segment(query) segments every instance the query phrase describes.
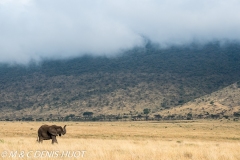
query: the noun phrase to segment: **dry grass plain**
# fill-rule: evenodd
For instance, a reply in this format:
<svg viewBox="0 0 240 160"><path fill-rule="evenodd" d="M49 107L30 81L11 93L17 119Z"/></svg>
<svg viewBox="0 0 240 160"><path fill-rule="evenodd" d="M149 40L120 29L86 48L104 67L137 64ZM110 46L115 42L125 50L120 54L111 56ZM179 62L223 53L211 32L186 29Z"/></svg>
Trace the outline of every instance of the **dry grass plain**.
<svg viewBox="0 0 240 160"><path fill-rule="evenodd" d="M136 160L167 160L171 159L180 160L186 160L190 159L199 160L235 160L240 159L239 149L240 147L240 122L227 121L174 121L144 122L140 121L134 122L0 122L1 131L0 132L0 158L5 160L16 159L28 160L33 159L63 159L67 160L74 159L99 160ZM45 141L41 144L36 143L38 128L43 124L67 125L67 134L61 137L57 137L59 144L52 145L50 140Z"/></svg>

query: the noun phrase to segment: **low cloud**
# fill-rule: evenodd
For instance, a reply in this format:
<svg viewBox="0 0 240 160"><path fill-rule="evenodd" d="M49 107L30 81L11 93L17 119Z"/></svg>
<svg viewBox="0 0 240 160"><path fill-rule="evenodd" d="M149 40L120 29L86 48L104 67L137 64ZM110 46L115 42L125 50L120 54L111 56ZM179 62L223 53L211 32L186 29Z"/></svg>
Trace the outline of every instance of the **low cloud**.
<svg viewBox="0 0 240 160"><path fill-rule="evenodd" d="M223 41L240 41L240 1L236 0L198 0L194 1L190 0L113 0L104 0L100 1L96 0L87 1L83 0L39 0L0 0L0 63L27 63L31 60L38 61L42 59L49 58L59 59L80 56L86 54L111 56L136 46L144 46L144 36L161 46L189 44L194 41L196 42L205 43L216 40Z"/></svg>

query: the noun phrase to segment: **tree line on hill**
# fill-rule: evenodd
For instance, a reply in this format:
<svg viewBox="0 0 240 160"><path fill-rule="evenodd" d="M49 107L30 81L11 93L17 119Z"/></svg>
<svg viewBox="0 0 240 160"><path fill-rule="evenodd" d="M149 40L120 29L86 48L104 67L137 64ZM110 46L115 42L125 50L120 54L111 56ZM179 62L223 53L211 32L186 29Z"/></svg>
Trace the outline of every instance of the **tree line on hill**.
<svg viewBox="0 0 240 160"><path fill-rule="evenodd" d="M205 114L196 114L194 115L190 112L184 116L175 114L164 115L156 114L150 116L149 114L151 110L147 108L143 109L143 114L133 115L132 114L126 115L128 114L120 115L121 114L115 115L105 115L103 114L94 116L94 112L84 112L82 116L76 116L73 114L68 115L64 117L55 117L51 116L43 118L33 118L32 116L20 118L12 118L0 119L0 120L5 121L150 121L171 120L184 120L205 119L224 119L238 121L240 117L240 110L239 112L235 112L231 115L224 115L224 113L210 114L208 112Z"/></svg>
<svg viewBox="0 0 240 160"><path fill-rule="evenodd" d="M195 45L172 47L165 49L159 48L150 43L144 48L135 48L115 57L110 58L104 57L95 57L87 56L65 60L49 60L43 61L38 65L33 63L28 66L0 64L0 107L1 111L0 116L5 116L9 108L20 113L23 118L27 116L25 110L31 111L39 110L36 115L41 113L54 114L53 110L69 107L72 110L77 111L76 115L80 115L84 118L82 114L86 109L99 110L100 114L103 108L107 108L109 112L117 108L116 110L137 111L137 108L147 106L156 112L173 107L178 106L202 96L211 93L236 82L239 82L240 78L239 69L240 71L240 45L237 43L232 43L222 46L218 43L210 43L204 46ZM96 119L98 115L92 115ZM64 119L71 119L71 116L66 118ZM45 109L46 105L49 108ZM11 119L14 117L7 117Z"/></svg>

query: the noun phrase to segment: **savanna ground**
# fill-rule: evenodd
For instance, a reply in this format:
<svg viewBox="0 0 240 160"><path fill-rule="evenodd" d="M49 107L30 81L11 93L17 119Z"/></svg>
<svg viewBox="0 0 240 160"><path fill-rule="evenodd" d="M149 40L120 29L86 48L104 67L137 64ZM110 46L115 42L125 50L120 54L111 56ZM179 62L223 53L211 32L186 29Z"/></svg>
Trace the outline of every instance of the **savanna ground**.
<svg viewBox="0 0 240 160"><path fill-rule="evenodd" d="M129 122L4 122L0 122L0 159L8 160L11 159L20 159L24 160L35 159L63 159L67 160L74 159L99 160L152 160L168 160L172 159L179 160L191 159L198 160L234 160L240 159L239 149L240 147L240 123L226 120L222 121L218 120L214 121L209 121L165 121L145 122L141 121ZM67 134L57 138L59 144L52 145L50 140L44 141L42 145L37 143L37 129L43 124L54 124L63 126L67 124Z"/></svg>

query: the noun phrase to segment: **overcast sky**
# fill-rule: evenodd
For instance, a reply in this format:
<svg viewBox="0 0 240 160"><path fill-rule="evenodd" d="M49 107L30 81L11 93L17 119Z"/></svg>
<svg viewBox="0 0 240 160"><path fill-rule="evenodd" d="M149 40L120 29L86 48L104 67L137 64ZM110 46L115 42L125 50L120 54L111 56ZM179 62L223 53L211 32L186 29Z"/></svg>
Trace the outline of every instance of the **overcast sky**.
<svg viewBox="0 0 240 160"><path fill-rule="evenodd" d="M43 58L63 58L74 57L85 54L100 55L113 55L136 46L144 46L144 41L143 37L147 37L152 41L164 47L171 45L178 45L191 43L193 41L204 43L211 41L218 40L222 41L229 40L240 40L240 0L88 0L0 0L0 62L17 63L27 63L33 59L37 61Z"/></svg>

